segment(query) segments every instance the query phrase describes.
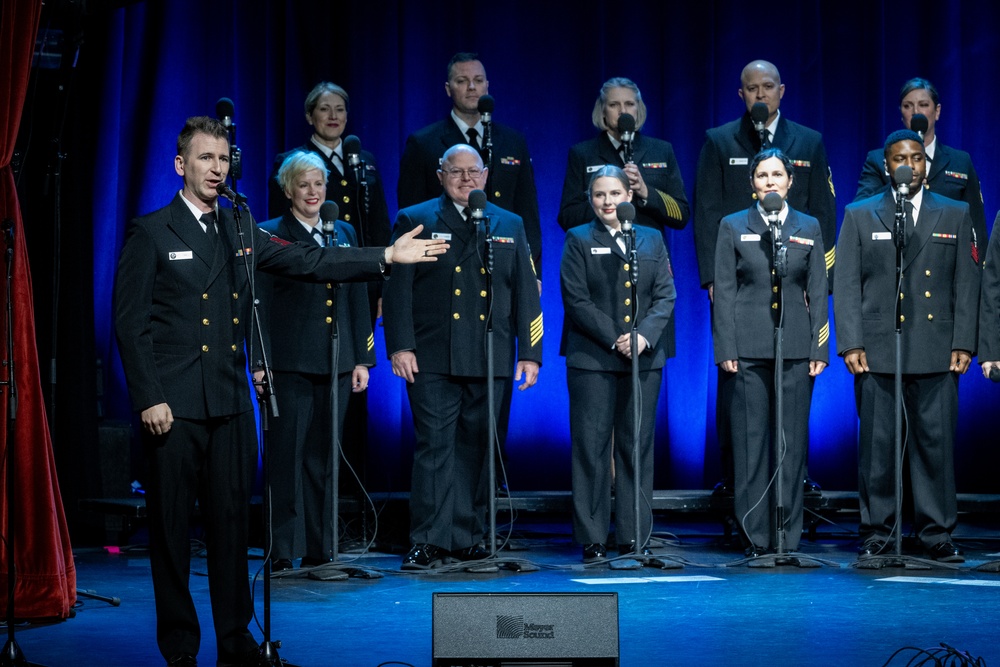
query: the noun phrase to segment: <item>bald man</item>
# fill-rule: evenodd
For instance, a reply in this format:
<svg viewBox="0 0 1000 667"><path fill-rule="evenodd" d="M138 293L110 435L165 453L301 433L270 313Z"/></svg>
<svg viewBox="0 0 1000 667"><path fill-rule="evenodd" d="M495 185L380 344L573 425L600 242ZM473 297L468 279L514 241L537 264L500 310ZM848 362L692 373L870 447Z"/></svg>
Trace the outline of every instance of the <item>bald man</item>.
<svg viewBox="0 0 1000 667"><path fill-rule="evenodd" d="M765 104L768 112L765 128L767 146L780 149L791 158L795 172L795 185L789 190L787 202L798 212L809 214L819 220L826 256L826 265L832 285L836 232L836 207L830 169L821 134L785 118L778 110L786 88L775 65L763 60L755 60L746 65L741 74L738 95L744 105L744 112L740 118L706 132L706 139L699 158L694 195L694 235L701 286L708 291L709 299L713 298L715 252L721 219L727 215L750 208L755 202L749 175L749 164L762 147L761 137L751 120L750 111L757 102ZM717 410L717 428L722 458L724 480L715 489L721 493L731 493L732 457L728 434L728 426ZM717 405L724 407L728 402L725 378L720 374ZM819 494L819 486L807 479L806 494Z"/></svg>

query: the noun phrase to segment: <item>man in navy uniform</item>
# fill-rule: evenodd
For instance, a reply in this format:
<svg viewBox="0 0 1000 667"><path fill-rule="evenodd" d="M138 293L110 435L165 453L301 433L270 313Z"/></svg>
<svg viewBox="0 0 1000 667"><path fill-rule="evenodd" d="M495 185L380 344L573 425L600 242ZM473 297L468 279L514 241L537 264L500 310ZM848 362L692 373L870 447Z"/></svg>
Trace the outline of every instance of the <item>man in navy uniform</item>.
<svg viewBox="0 0 1000 667"><path fill-rule="evenodd" d="M909 184L906 196L887 186L882 193L847 206L837 247L838 267L834 281L834 301L838 351L854 378L859 420L859 476L860 532L864 542L859 553L860 561L891 550L893 526L902 519L895 514L894 422L886 416L895 412L894 376L896 367L895 314L897 298L901 300L900 316L905 440L913 496L914 528L928 556L941 562L963 562L963 555L950 539L958 518L953 453L958 414L958 376L967 372L976 349L980 277L979 265L972 251L973 225L968 206L922 188L926 170L923 140L916 132L902 129L889 135L884 146L884 169L895 177L896 169L905 164L913 170ZM903 198L905 242L898 293L893 235L898 198Z"/></svg>
<svg viewBox="0 0 1000 667"><path fill-rule="evenodd" d="M486 204L493 240L492 295L487 292L485 233L470 215L469 194L482 188L488 177L478 150L462 143L447 150L438 174L445 193L439 197L398 212L396 235L423 225L423 236L448 240L452 249L433 269L396 267L383 295L386 346L394 374L405 379L416 435L410 501L410 549L403 560L402 569L428 569L451 559L472 560L489 555L480 544L484 536L487 501L492 489L486 478L489 413L486 407L488 381L494 381L498 403L503 382L512 375L522 391L535 384L540 367L543 323L536 280L520 218L494 205ZM494 378L487 378L486 319L491 296L494 344Z"/></svg>

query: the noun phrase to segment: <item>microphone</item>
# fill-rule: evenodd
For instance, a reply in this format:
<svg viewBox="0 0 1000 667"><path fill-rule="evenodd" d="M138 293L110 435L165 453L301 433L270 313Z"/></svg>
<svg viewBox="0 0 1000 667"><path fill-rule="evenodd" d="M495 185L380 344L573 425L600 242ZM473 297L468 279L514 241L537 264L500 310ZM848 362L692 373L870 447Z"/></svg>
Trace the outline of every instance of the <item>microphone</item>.
<svg viewBox="0 0 1000 667"><path fill-rule="evenodd" d="M320 218L322 222L322 232L327 238L327 246L331 246L336 244L336 231L335 222L339 216L339 208L337 203L332 201L325 201L320 207Z"/></svg>
<svg viewBox="0 0 1000 667"><path fill-rule="evenodd" d="M492 122L492 115L494 110L495 104L494 98L490 94L485 94L479 98L477 108L483 123L487 124Z"/></svg>
<svg viewBox="0 0 1000 667"><path fill-rule="evenodd" d="M631 162L633 157L633 149L632 145L636 128L636 120L631 114L623 113L618 117L617 128L620 139L624 147L624 162L627 163Z"/></svg>
<svg viewBox="0 0 1000 667"><path fill-rule="evenodd" d="M221 182L216 187L217 194L228 199L235 204L246 208L247 199L245 195L233 191L225 182Z"/></svg>
<svg viewBox="0 0 1000 667"><path fill-rule="evenodd" d="M616 207L616 215L621 225L623 232L629 232L633 230L633 221L635 217L635 208L633 204L629 202L621 202ZM628 114L623 114L624 116Z"/></svg>
<svg viewBox="0 0 1000 667"><path fill-rule="evenodd" d="M361 170L361 161L360 157L361 147L361 141L354 135L349 135L344 139L343 146L343 150L349 164L354 170L355 176L359 183L363 184L364 178L364 174Z"/></svg>
<svg viewBox="0 0 1000 667"><path fill-rule="evenodd" d="M482 189L476 189L469 193L468 203L471 213L471 218L478 223L485 218L485 209L487 201L487 195Z"/></svg>
<svg viewBox="0 0 1000 667"><path fill-rule="evenodd" d="M750 113L750 117L755 129L759 133L764 131L766 122L769 116L769 110L766 104L762 102L756 102L751 108Z"/></svg>
<svg viewBox="0 0 1000 667"><path fill-rule="evenodd" d="M770 192L762 199L761 204L766 214L768 223L775 226L778 222L778 215L783 206L783 199L777 192Z"/></svg>
<svg viewBox="0 0 1000 667"><path fill-rule="evenodd" d="M216 116L228 130L233 124L234 108L234 104L232 100L226 97L223 97L218 100L216 104Z"/></svg>
<svg viewBox="0 0 1000 667"><path fill-rule="evenodd" d="M917 132L922 140L929 126L927 117L920 113L912 115L910 123L910 129L915 132Z"/></svg>
<svg viewBox="0 0 1000 667"><path fill-rule="evenodd" d="M901 195L905 196L909 194L910 188L910 182L913 177L913 172L911 167L907 165L900 165L895 170L893 174L893 179L897 192Z"/></svg>

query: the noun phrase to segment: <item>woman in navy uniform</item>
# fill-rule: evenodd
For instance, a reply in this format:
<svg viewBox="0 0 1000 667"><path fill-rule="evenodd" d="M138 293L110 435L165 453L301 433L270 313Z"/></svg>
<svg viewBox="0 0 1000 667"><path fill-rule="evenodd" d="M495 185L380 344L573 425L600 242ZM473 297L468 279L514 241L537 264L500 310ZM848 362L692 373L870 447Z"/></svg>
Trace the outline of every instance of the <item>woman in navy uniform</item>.
<svg viewBox="0 0 1000 667"><path fill-rule="evenodd" d="M629 177L618 166L604 165L593 172L588 191L594 218L591 223L568 229L561 264L561 285L565 316L561 353L566 357L572 448L573 522L574 539L583 546L584 563L606 558L611 509L611 448L614 435L615 496L624 502L616 513L616 532L619 554L649 553L644 545L635 545L636 519L632 503L635 485L631 361L632 298L631 271L617 213L618 204L633 200ZM637 533L645 536L650 533L655 416L663 369L668 355L664 343L676 296L668 254L659 230L635 225L638 260L637 322L641 404L640 445L640 487L647 504Z"/></svg>
<svg viewBox="0 0 1000 667"><path fill-rule="evenodd" d="M350 394L367 390L369 368L375 364L366 285L359 283L312 283L281 277L262 276L259 282L270 335L271 359L280 414L270 424L273 546L274 571L292 568L291 558L301 555L304 568L328 562L333 556L332 544L338 518L330 515L332 499L331 389L340 392L336 428L341 441ZM326 201L328 169L317 153L293 150L280 166L277 178L292 208L281 217L261 223L261 228L287 241L326 245L320 213L321 205ZM337 219L331 241L339 247L357 247L354 228ZM336 321L339 345L336 388L331 387L333 317ZM304 527L305 543L297 548L294 535Z"/></svg>
<svg viewBox="0 0 1000 667"><path fill-rule="evenodd" d="M751 162L750 177L757 203L748 209L722 218L715 257L713 328L715 360L723 371L734 375L734 389L728 411L734 444L735 478L735 512L747 541L746 556L759 556L775 548L774 506L779 502L785 509L785 544L790 552L797 549L802 527L804 470L813 380L828 364L829 323L827 317L828 283L822 234L818 220L792 209L785 200L793 183L792 162L780 149L772 148L759 152ZM787 272L779 287L774 269L771 229L760 203L768 193L778 193L783 201L776 225L786 250ZM783 331L783 423L774 427L784 442L784 455L774 461L772 438L775 404L775 328L780 324ZM776 498L770 490L778 463L781 467L783 498Z"/></svg>

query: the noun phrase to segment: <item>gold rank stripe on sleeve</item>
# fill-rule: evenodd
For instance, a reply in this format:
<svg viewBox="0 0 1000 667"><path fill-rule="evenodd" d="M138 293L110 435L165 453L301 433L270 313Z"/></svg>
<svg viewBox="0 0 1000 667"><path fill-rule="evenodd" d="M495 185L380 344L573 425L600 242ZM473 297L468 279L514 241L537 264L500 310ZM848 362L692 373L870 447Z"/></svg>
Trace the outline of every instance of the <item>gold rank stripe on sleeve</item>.
<svg viewBox="0 0 1000 667"><path fill-rule="evenodd" d="M532 322L530 325L530 347L534 347L540 343L543 335L543 316L541 312Z"/></svg>
<svg viewBox="0 0 1000 667"><path fill-rule="evenodd" d="M835 262L836 254L836 248L832 247L825 253L825 257L826 269L829 271L833 266Z"/></svg>
<svg viewBox="0 0 1000 667"><path fill-rule="evenodd" d="M805 238L804 237L790 236L788 240L790 243L794 243L811 246L814 246L815 242L813 239Z"/></svg>
<svg viewBox="0 0 1000 667"><path fill-rule="evenodd" d="M373 333L369 333L368 337L367 338L367 351L369 352L373 351L374 347L374 338Z"/></svg>
<svg viewBox="0 0 1000 667"><path fill-rule="evenodd" d="M656 191L663 201L666 209L667 215L673 219L678 220L682 218L680 207L674 198L668 194L657 189Z"/></svg>
<svg viewBox="0 0 1000 667"><path fill-rule="evenodd" d="M834 184L832 178L832 168L828 172L828 185L832 195L836 197Z"/></svg>
<svg viewBox="0 0 1000 667"><path fill-rule="evenodd" d="M818 347L822 348L828 342L830 330L829 327L829 321L826 321L820 329L818 335Z"/></svg>
<svg viewBox="0 0 1000 667"><path fill-rule="evenodd" d="M968 180L968 174L964 173L946 170L945 175L950 177L957 178L963 180Z"/></svg>

